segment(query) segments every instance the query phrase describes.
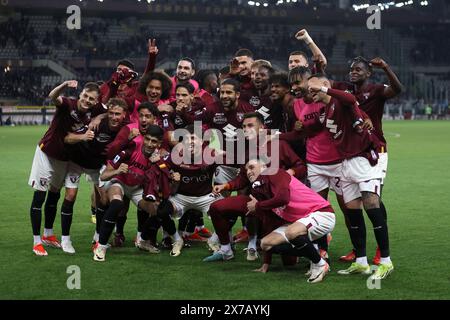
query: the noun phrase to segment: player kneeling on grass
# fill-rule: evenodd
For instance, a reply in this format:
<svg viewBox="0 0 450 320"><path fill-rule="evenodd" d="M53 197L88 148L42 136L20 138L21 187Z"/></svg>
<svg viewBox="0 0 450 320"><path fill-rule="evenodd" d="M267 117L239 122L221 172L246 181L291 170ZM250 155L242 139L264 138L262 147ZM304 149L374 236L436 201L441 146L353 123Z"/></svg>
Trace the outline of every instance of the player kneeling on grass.
<svg viewBox="0 0 450 320"><path fill-rule="evenodd" d="M253 158L246 163L246 173L251 187L249 200L247 204L247 213L257 216L262 222L263 230L274 230L262 239L261 246L265 253L263 266L256 271L267 272L271 253L278 253L291 256L305 256L311 260L311 272L309 282L320 282L329 270L329 264L322 259L317 248L311 242L333 231L335 223L334 212L329 202L303 184L284 170L278 169L274 172L261 160ZM221 249L203 261L230 260L233 254L229 245L221 245ZM222 220L226 221L227 217L212 215L214 225L219 237L221 233ZM215 191L219 192L223 186L216 186ZM273 219L274 214L279 220ZM279 228L273 226L282 224Z"/></svg>
<svg viewBox="0 0 450 320"><path fill-rule="evenodd" d="M145 172L149 165L149 158L153 155L154 151L160 148L163 136L163 130L159 127L155 125L150 125L145 132L144 139L135 140L128 148L120 153L113 161L109 161L107 167L100 177L103 181L110 181L107 187L108 196L110 204L101 222L99 236L99 240L94 249L94 261L104 261L108 242L117 220L117 216L123 207L123 199L126 195L138 207L146 212L151 216L156 216L158 203L143 200L143 187ZM140 246L144 246L145 242L141 241Z"/></svg>

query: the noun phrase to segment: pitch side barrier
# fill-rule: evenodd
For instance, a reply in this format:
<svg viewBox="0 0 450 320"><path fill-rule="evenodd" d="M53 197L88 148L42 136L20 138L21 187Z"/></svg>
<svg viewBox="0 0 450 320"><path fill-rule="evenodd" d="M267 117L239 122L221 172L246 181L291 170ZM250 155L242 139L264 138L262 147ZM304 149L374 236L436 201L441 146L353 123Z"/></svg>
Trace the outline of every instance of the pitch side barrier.
<svg viewBox="0 0 450 320"><path fill-rule="evenodd" d="M49 123L52 119L54 115L55 111L55 106L0 106L0 126L9 125L45 125Z"/></svg>

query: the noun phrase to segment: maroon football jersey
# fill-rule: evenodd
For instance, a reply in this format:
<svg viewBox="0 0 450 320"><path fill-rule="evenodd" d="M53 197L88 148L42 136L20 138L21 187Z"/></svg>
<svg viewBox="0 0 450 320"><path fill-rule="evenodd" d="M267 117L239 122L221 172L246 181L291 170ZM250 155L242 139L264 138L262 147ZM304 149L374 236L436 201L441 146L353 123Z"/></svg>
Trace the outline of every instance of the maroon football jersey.
<svg viewBox="0 0 450 320"><path fill-rule="evenodd" d="M248 162L250 158L257 156L265 161L265 156L267 156L271 166L285 170L291 169L295 171L295 177L302 181L306 177L307 169L305 164L292 149L287 142L280 139L278 149L273 155L272 152L272 141L264 145L262 144L258 145L257 154L255 154L246 147L246 162ZM245 188L249 183L246 172L245 165L243 165L238 176L228 183L233 190ZM274 161L273 157L278 157L278 161Z"/></svg>
<svg viewBox="0 0 450 320"><path fill-rule="evenodd" d="M92 117L103 112L103 107L100 103L92 109L85 113L78 111L77 103L78 99L73 99L62 97L62 104L56 107L56 112L48 129L42 138L39 142L39 146L43 152L47 154L48 156L58 160L67 161L68 159L68 155L65 149L64 138L69 132L76 133L82 133L86 132L89 123Z"/></svg>
<svg viewBox="0 0 450 320"><path fill-rule="evenodd" d="M222 150L234 155L232 163L228 163L229 165L238 166L244 163L244 157L241 156L242 160L238 161L238 151L236 147L236 144L238 137L236 130L242 128L243 117L245 113L255 112L255 110L252 106L239 100L237 109L225 110L221 103L215 103L195 112L194 115L190 115L185 112L181 113L187 123L192 123L195 121L202 121L203 126L206 124L210 129L215 129L221 132L223 136L222 146ZM233 145L233 150L227 150L228 145Z"/></svg>
<svg viewBox="0 0 450 320"><path fill-rule="evenodd" d="M344 82L334 82L333 87L338 89L345 90L353 94L358 100L360 109L364 111L369 117L373 124L374 128L373 132L381 143L380 144L386 151L386 142L382 127L382 121L386 99L383 95L383 92L387 85L369 83L358 90L355 84Z"/></svg>
<svg viewBox="0 0 450 320"><path fill-rule="evenodd" d="M186 111L189 115L193 116L196 112L202 109L206 106L202 99L200 98L195 98L192 104ZM171 120L173 124L175 129L182 128L186 127L187 123L184 117L183 117L179 114L175 112L174 111L171 115ZM169 104L174 108L175 111L176 105L176 101L174 101ZM208 128L205 124L204 129Z"/></svg>
<svg viewBox="0 0 450 320"><path fill-rule="evenodd" d="M359 128L354 128L354 123L355 115L361 114L356 102L352 105L345 105L335 98L331 98L330 102L326 107L326 111L325 126L329 132L337 148L343 159L347 159L357 156L367 156L367 153L372 145L371 133L367 130L363 130Z"/></svg>
<svg viewBox="0 0 450 320"><path fill-rule="evenodd" d="M180 173L181 179L178 187L177 194L188 196L198 197L210 194L212 191L212 182L217 165L216 163L210 164L206 163L202 157L202 163L184 164L186 163L176 164L172 159L170 154L162 161L167 165L170 170ZM209 152L209 154L214 155L214 151L205 146L202 152Z"/></svg>
<svg viewBox="0 0 450 320"><path fill-rule="evenodd" d="M100 123L98 130L95 133L94 139L90 141L84 141L71 145L66 145L69 155L69 159L84 168L91 169L100 169L102 165L106 164L106 148L115 138L120 130L111 130L108 118L104 118Z"/></svg>

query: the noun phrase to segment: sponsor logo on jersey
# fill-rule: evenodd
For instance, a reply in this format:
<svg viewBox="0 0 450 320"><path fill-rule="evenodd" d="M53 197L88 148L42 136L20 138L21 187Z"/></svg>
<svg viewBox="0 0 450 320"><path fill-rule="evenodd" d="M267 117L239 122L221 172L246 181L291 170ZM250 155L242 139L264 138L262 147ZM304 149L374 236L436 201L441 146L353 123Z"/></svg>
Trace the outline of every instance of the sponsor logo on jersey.
<svg viewBox="0 0 450 320"><path fill-rule="evenodd" d="M366 101L367 100L368 100L370 96L370 92L366 93L363 93L363 95Z"/></svg>
<svg viewBox="0 0 450 320"><path fill-rule="evenodd" d="M72 183L75 183L79 181L80 176L76 175L70 175L69 178Z"/></svg>
<svg viewBox="0 0 450 320"><path fill-rule="evenodd" d="M210 178L209 174L200 174L202 175L194 176L184 176L180 179L184 182L183 183L189 184L187 183L194 183L205 182L209 180L210 180Z"/></svg>
<svg viewBox="0 0 450 320"><path fill-rule="evenodd" d="M100 133L96 138L96 140L100 143L109 143L111 140L111 136L109 134L105 133Z"/></svg>
<svg viewBox="0 0 450 320"><path fill-rule="evenodd" d="M259 97L260 96L252 96L249 100L249 104L253 106L254 107L256 107L260 105L261 101Z"/></svg>
<svg viewBox="0 0 450 320"><path fill-rule="evenodd" d="M213 118L213 122L216 124L221 125L227 123L227 119L224 113L216 113Z"/></svg>

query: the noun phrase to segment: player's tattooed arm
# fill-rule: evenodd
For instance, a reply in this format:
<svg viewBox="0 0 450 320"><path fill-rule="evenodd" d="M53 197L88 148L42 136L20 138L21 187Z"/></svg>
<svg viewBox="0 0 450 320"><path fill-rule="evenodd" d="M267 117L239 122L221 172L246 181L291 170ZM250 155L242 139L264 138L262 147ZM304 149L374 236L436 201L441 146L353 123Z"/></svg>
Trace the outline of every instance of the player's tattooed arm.
<svg viewBox="0 0 450 320"><path fill-rule="evenodd" d="M93 131L91 130L87 130L86 132L82 134L78 134L70 132L64 137L64 143L67 144L75 144L84 141L90 141L94 139L95 135Z"/></svg>
<svg viewBox="0 0 450 320"><path fill-rule="evenodd" d="M115 177L115 176L119 175L123 173L127 173L128 171L128 165L124 163L121 163L119 167L116 169L110 164L108 163L107 167L103 172L100 177L101 180L104 181L108 181Z"/></svg>
<svg viewBox="0 0 450 320"><path fill-rule="evenodd" d="M62 105L63 100L62 99L61 94L64 89L69 88L77 88L78 84L79 83L75 80L69 80L64 82L56 87L50 92L48 96L55 105L55 106L59 106Z"/></svg>
<svg viewBox="0 0 450 320"><path fill-rule="evenodd" d="M325 56L317 45L308 33L306 29L301 29L303 30L298 31L295 36L297 40L303 41L310 49L313 55L313 60L316 64L317 68L318 69L323 72L325 69L327 65L327 60Z"/></svg>
<svg viewBox="0 0 450 320"><path fill-rule="evenodd" d="M400 94L404 89L404 88L397 76L386 62L382 59L378 57L371 60L370 63L374 68L382 68L388 78L389 82L389 86L384 87L383 96L387 99L389 99L394 97Z"/></svg>

